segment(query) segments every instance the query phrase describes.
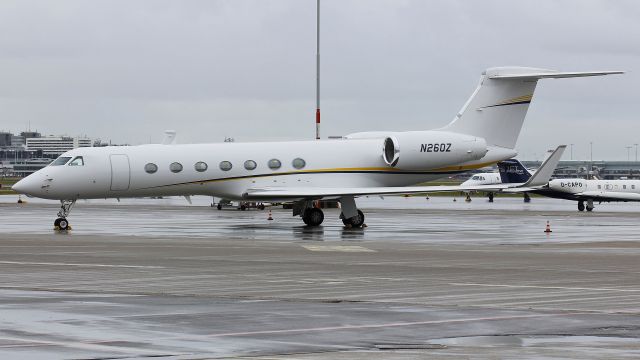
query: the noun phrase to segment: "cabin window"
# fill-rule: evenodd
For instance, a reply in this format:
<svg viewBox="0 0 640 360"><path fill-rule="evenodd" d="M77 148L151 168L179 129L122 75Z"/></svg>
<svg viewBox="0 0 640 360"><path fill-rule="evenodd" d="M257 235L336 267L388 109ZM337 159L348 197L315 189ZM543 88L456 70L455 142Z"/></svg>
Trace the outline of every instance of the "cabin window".
<svg viewBox="0 0 640 360"><path fill-rule="evenodd" d="M296 169L301 169L305 167L306 165L306 163L304 159L300 158L297 158L292 161L292 166Z"/></svg>
<svg viewBox="0 0 640 360"><path fill-rule="evenodd" d="M253 170L257 168L257 164L255 161L251 160L248 160L244 162L244 168L247 170Z"/></svg>
<svg viewBox="0 0 640 360"><path fill-rule="evenodd" d="M156 164L152 163L147 163L144 168L147 173L152 174L156 172L157 172L158 168Z"/></svg>
<svg viewBox="0 0 640 360"><path fill-rule="evenodd" d="M195 163L194 167L196 171L201 172L203 172L207 170L208 169L208 165L204 162L200 161L200 162Z"/></svg>
<svg viewBox="0 0 640 360"><path fill-rule="evenodd" d="M83 156L78 156L72 160L68 165L69 166L84 166Z"/></svg>
<svg viewBox="0 0 640 360"><path fill-rule="evenodd" d="M623 185L623 189L627 189L627 185Z"/></svg>
<svg viewBox="0 0 640 360"><path fill-rule="evenodd" d="M182 171L183 169L183 165L177 162L172 162L169 167L170 171L174 173L178 173Z"/></svg>
<svg viewBox="0 0 640 360"><path fill-rule="evenodd" d="M601 185L597 185L597 188L600 189L603 187Z"/></svg>
<svg viewBox="0 0 640 360"><path fill-rule="evenodd" d="M55 160L55 161L50 164L52 166L60 166L65 164L72 158L70 157L60 157Z"/></svg>
<svg viewBox="0 0 640 360"><path fill-rule="evenodd" d="M219 163L219 168L224 171L228 171L232 169L232 163L228 161L223 161Z"/></svg>
<svg viewBox="0 0 640 360"><path fill-rule="evenodd" d="M279 169L281 167L281 163L280 160L276 159L270 159L268 163L268 167L273 170Z"/></svg>
<svg viewBox="0 0 640 360"><path fill-rule="evenodd" d="M635 185L631 185L631 189L635 189Z"/></svg>

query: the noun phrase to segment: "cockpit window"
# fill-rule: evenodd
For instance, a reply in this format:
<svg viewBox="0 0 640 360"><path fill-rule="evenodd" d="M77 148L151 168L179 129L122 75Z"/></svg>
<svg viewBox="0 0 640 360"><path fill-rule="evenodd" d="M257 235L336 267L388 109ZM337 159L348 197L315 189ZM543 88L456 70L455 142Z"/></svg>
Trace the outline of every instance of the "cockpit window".
<svg viewBox="0 0 640 360"><path fill-rule="evenodd" d="M70 157L60 157L55 160L55 161L50 164L50 166L60 166L65 164L72 158Z"/></svg>
<svg viewBox="0 0 640 360"><path fill-rule="evenodd" d="M78 156L72 160L68 165L69 166L84 166L83 156Z"/></svg>

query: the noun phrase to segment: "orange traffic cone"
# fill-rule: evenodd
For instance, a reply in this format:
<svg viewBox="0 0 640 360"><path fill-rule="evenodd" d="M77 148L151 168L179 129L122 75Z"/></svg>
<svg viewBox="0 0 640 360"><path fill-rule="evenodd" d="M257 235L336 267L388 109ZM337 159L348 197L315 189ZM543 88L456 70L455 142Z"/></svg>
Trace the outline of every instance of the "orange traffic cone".
<svg viewBox="0 0 640 360"><path fill-rule="evenodd" d="M268 221L272 221L273 220L272 213L271 209L269 209L268 217L267 219Z"/></svg>
<svg viewBox="0 0 640 360"><path fill-rule="evenodd" d="M550 223L551 222L547 221L545 230L543 231L546 233L551 233L552 231L550 227Z"/></svg>

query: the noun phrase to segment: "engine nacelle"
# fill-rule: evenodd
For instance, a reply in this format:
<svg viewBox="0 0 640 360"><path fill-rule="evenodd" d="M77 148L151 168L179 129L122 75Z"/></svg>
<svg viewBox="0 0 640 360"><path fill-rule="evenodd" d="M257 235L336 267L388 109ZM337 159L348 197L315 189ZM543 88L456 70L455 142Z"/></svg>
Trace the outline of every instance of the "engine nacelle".
<svg viewBox="0 0 640 360"><path fill-rule="evenodd" d="M442 131L415 131L413 132L386 132L356 133L346 137L351 138L385 137L382 158L390 166L408 170L419 170L432 169L454 165L482 159L488 151L486 141L482 138L461 134Z"/></svg>

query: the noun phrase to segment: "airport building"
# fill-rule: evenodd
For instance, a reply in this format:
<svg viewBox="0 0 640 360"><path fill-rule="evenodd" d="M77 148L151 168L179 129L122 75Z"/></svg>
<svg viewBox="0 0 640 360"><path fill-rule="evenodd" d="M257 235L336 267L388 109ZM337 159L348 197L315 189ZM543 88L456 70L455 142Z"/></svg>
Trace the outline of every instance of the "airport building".
<svg viewBox="0 0 640 360"><path fill-rule="evenodd" d="M586 178L590 175L593 175L600 179L606 179L610 180L619 179L640 179L640 161L606 161L602 160L598 161L566 160L568 161L560 161L554 173L553 178ZM493 166L466 173L457 178L466 180L468 178L477 173L494 172L498 172L497 167ZM523 165L529 169L536 169L541 165L541 161L522 161Z"/></svg>
<svg viewBox="0 0 640 360"><path fill-rule="evenodd" d="M80 147L90 147L94 145L93 140L85 137L51 136L42 136L39 132L29 131L25 131L17 135L10 132L0 132L0 176L13 176L24 177L44 167L61 154L72 149Z"/></svg>
<svg viewBox="0 0 640 360"><path fill-rule="evenodd" d="M81 147L92 147L93 143L91 139L84 137L51 136L43 136L45 137L31 138L26 138L26 148L29 150L41 150L44 156L57 156L67 151Z"/></svg>
<svg viewBox="0 0 640 360"><path fill-rule="evenodd" d="M634 161L593 161L569 160L567 161L560 161L554 175L555 178L585 178L590 174L602 179L640 179L640 162ZM527 168L536 168L540 166L541 161L522 161Z"/></svg>

